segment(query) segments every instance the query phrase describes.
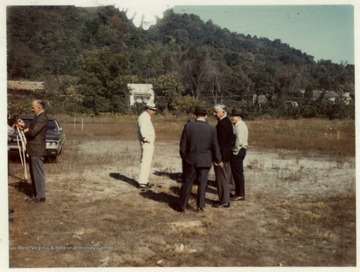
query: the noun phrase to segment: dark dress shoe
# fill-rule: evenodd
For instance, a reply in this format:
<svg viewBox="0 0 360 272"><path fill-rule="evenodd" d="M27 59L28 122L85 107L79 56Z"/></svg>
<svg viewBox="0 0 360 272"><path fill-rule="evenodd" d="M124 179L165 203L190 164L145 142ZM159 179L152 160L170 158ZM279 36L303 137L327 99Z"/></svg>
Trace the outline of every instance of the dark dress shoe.
<svg viewBox="0 0 360 272"><path fill-rule="evenodd" d="M196 211L199 212L205 212L205 208L201 207L197 207Z"/></svg>
<svg viewBox="0 0 360 272"><path fill-rule="evenodd" d="M184 208L178 207L177 206L176 211L180 213L185 213L186 210Z"/></svg>
<svg viewBox="0 0 360 272"><path fill-rule="evenodd" d="M229 208L230 207L230 203L222 203L224 204L220 204L216 207L219 208Z"/></svg>
<svg viewBox="0 0 360 272"><path fill-rule="evenodd" d="M30 200L29 199L29 203L33 204L38 203L45 202L46 200L46 198L35 198L37 197L33 198Z"/></svg>
<svg viewBox="0 0 360 272"><path fill-rule="evenodd" d="M139 184L138 187L141 188L148 189L153 187L153 184L147 183L145 184Z"/></svg>
<svg viewBox="0 0 360 272"><path fill-rule="evenodd" d="M30 197L25 199L26 202L31 202L35 200L37 198L34 196Z"/></svg>

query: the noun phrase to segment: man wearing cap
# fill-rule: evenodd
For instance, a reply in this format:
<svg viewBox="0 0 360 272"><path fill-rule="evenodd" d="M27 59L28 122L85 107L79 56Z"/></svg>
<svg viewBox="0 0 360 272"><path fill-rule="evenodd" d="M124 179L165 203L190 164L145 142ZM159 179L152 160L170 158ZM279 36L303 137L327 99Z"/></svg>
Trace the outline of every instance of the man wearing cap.
<svg viewBox="0 0 360 272"><path fill-rule="evenodd" d="M148 181L150 173L153 156L154 150L155 135L155 131L151 119L151 117L155 114L156 108L155 104L148 102L145 106L144 112L139 115L137 124L138 126L138 138L140 143L141 149L141 159L140 172L138 182L140 188L152 188Z"/></svg>
<svg viewBox="0 0 360 272"><path fill-rule="evenodd" d="M197 205L197 211L204 211L205 205L205 197L208 174L214 160L217 165L222 165L220 152L217 140L216 132L215 128L210 125L206 122L207 114L206 110L203 107L197 106L194 111L195 121L187 123L184 127L180 142L180 153L183 163L183 182L180 190L179 211L184 212L187 206L188 201L191 195L192 188L195 178L198 178Z"/></svg>
<svg viewBox="0 0 360 272"><path fill-rule="evenodd" d="M242 109L233 109L231 115L231 120L234 126L235 139L235 143L232 152L233 154L231 160L231 168L234 179L235 185L235 195L231 197L233 201L245 200L245 184L243 170L243 161L246 155L248 143L248 130L247 126L243 120L244 116Z"/></svg>

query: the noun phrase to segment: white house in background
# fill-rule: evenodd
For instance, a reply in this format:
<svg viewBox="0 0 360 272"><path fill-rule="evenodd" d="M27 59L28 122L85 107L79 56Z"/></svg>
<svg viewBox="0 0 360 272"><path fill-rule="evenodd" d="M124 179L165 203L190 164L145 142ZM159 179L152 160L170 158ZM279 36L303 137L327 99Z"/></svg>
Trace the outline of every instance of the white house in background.
<svg viewBox="0 0 360 272"><path fill-rule="evenodd" d="M140 103L154 102L155 96L152 84L127 84L129 90L130 106L134 105L135 102Z"/></svg>

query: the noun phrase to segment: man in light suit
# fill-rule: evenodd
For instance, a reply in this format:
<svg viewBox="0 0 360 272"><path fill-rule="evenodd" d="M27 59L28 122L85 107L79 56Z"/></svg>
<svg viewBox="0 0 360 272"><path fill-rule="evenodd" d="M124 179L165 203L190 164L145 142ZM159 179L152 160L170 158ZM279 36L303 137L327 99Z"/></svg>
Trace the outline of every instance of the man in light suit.
<svg viewBox="0 0 360 272"><path fill-rule="evenodd" d="M45 111L45 105L43 101L39 100L33 100L32 103L32 111L35 116L29 127L25 129L25 122L19 118L18 125L23 128L25 135L27 140L26 149L29 159L30 172L34 196L26 200L31 203L36 203L45 202L45 186L44 163L44 158L46 154L46 135L47 129L48 119L47 115Z"/></svg>
<svg viewBox="0 0 360 272"><path fill-rule="evenodd" d="M217 165L222 165L220 152L217 140L216 129L206 122L207 114L206 110L203 107L197 106L194 112L196 119L195 121L187 123L184 127L180 142L180 153L183 163L183 181L180 192L179 209L180 212L184 212L187 206L190 197L193 184L195 179L198 178L197 205L197 211L204 211L205 205L205 197L207 184L208 174L213 162Z"/></svg>
<svg viewBox="0 0 360 272"><path fill-rule="evenodd" d="M140 143L141 151L141 160L140 171L138 180L138 184L139 188L151 188L152 186L148 181L151 169L151 167L154 151L155 135L155 131L152 123L151 118L155 113L156 107L154 103L148 102L145 106L143 113L139 115L137 124L138 126L138 139Z"/></svg>

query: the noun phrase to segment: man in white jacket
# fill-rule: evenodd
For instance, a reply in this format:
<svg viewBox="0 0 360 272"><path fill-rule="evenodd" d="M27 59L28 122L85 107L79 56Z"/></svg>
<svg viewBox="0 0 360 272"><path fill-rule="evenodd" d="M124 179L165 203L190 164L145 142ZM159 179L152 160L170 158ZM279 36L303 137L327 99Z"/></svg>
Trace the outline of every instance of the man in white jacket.
<svg viewBox="0 0 360 272"><path fill-rule="evenodd" d="M139 115L138 122L138 138L140 143L141 149L141 159L140 172L138 182L140 188L152 188L148 181L151 169L151 166L154 152L155 132L151 119L151 117L155 114L156 108L155 103L147 103L143 112Z"/></svg>
<svg viewBox="0 0 360 272"><path fill-rule="evenodd" d="M235 142L233 149L233 154L231 160L231 168L234 179L235 185L235 195L231 197L233 201L245 200L245 183L243 171L244 170L243 166L243 162L245 158L247 152L248 142L248 128L243 120L244 114L242 109L233 109L231 116L231 120L234 126Z"/></svg>

